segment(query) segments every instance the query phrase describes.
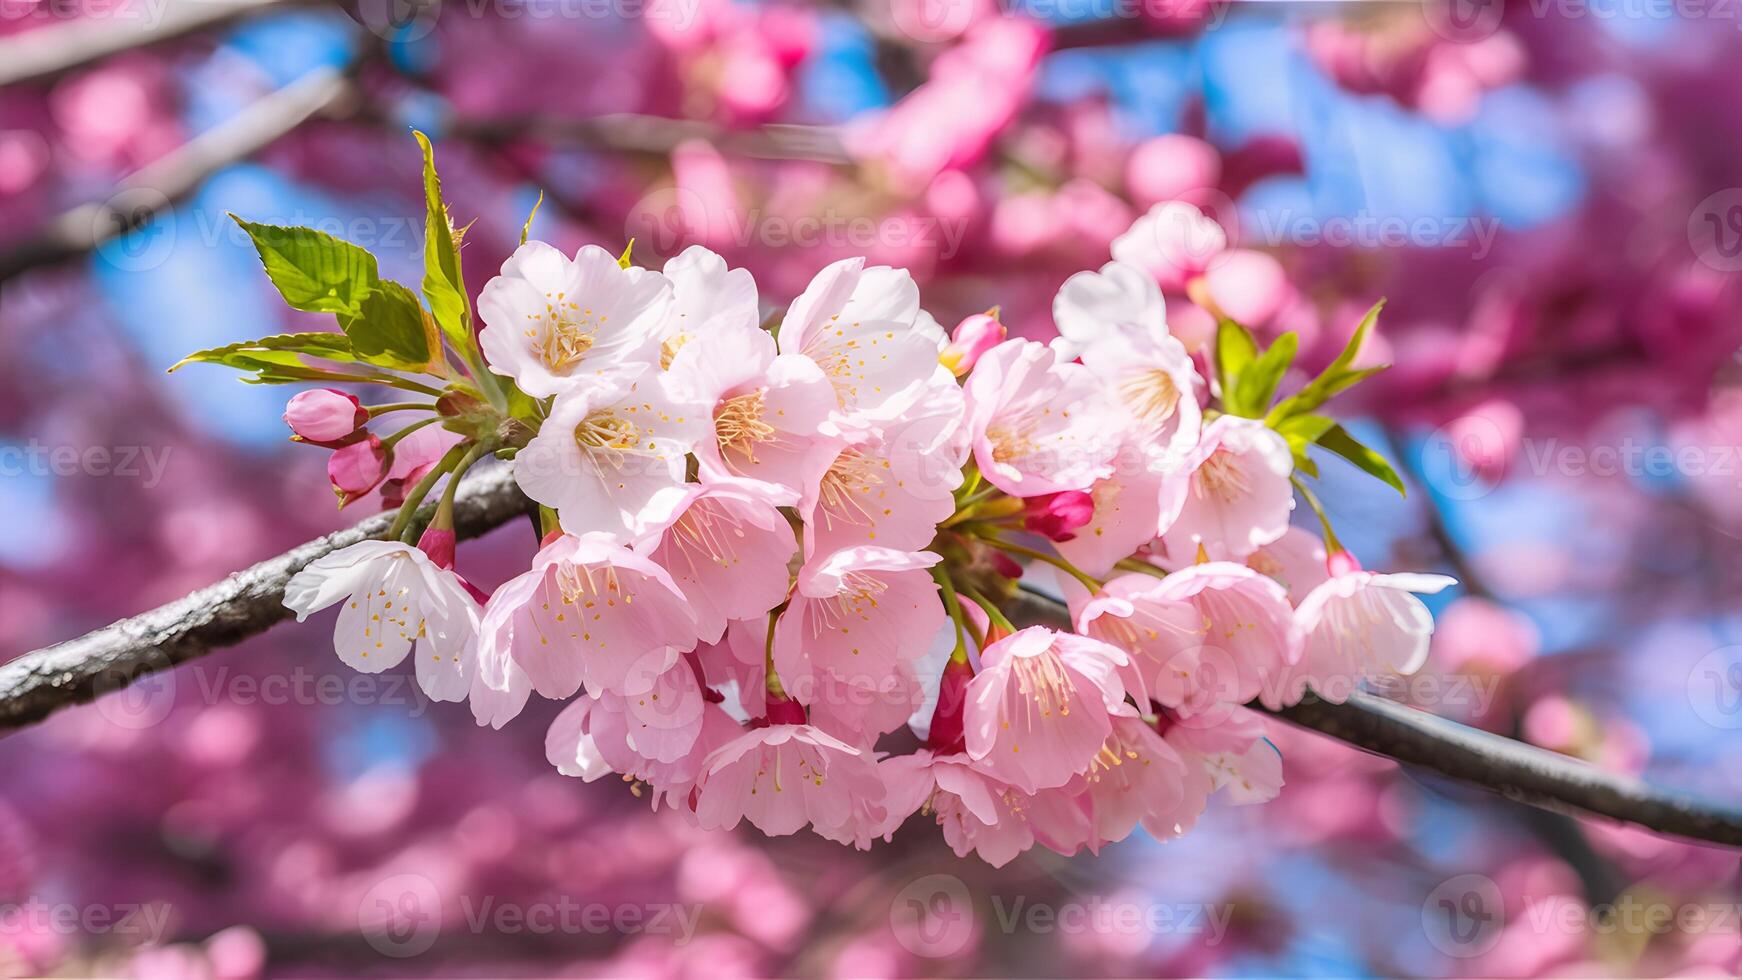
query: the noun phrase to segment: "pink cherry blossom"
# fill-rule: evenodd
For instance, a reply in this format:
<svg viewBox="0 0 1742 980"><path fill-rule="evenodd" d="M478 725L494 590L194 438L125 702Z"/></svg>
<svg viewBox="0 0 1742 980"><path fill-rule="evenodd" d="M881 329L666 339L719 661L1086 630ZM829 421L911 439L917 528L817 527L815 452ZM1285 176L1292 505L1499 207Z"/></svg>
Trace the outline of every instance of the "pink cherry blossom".
<svg viewBox="0 0 1742 980"><path fill-rule="evenodd" d="M644 534L652 517L663 512L661 497L680 493L686 476L686 456L706 435L706 406L672 396L667 375L651 374L644 368L564 392L556 399L538 434L515 456L515 479L529 497L556 510L565 531L571 534L606 533L627 542Z"/></svg>
<svg viewBox="0 0 1742 980"><path fill-rule="evenodd" d="M1146 706L1150 699L1184 714L1195 714L1250 700L1297 657L1299 645L1285 594L1279 585L1245 566L1214 561L1174 572L1161 579L1138 572L1109 580L1103 592L1082 603L1076 619L1079 631L1117 647L1129 655L1129 667L1121 673L1127 688Z"/></svg>
<svg viewBox="0 0 1742 980"><path fill-rule="evenodd" d="M1164 291L1182 294L1191 280L1204 274L1229 246L1224 228L1192 204L1180 200L1156 204L1112 243L1111 250L1115 260L1135 267L1151 275Z"/></svg>
<svg viewBox="0 0 1742 980"><path fill-rule="evenodd" d="M867 268L862 257L838 261L822 270L787 310L778 332L779 350L785 354L802 354L817 364L834 389L838 418L849 421L856 413L876 409L913 386L928 382L939 370L939 340L915 328L920 314L918 289L907 271L880 266Z"/></svg>
<svg viewBox="0 0 1742 980"><path fill-rule="evenodd" d="M787 836L808 825L825 838L867 847L874 829L887 818L881 802L886 792L869 755L807 724L777 724L748 731L714 750L705 761L695 788L695 815L703 828L729 830L745 818L769 836Z"/></svg>
<svg viewBox="0 0 1742 980"><path fill-rule="evenodd" d="M1106 263L1099 271L1079 272L1066 281L1053 300L1053 316L1060 337L1052 344L1064 357L1073 358L1102 342L1133 334L1140 339L1158 339L1167 336L1166 305L1156 282L1142 268L1119 261Z"/></svg>
<svg viewBox="0 0 1742 980"><path fill-rule="evenodd" d="M982 314L976 314L963 319L952 332L950 341L938 358L941 363L959 377L971 371L981 355L1005 340L1008 332L1006 327L998 319L997 310Z"/></svg>
<svg viewBox="0 0 1742 980"><path fill-rule="evenodd" d="M683 352L686 345L700 335L736 331L754 331L759 333L760 314L756 283L747 269L729 269L725 259L700 245L690 247L664 264L663 275L672 285L673 301L658 334L660 345L659 361L662 369L670 369L682 358L689 358Z"/></svg>
<svg viewBox="0 0 1742 980"><path fill-rule="evenodd" d="M1110 421L1111 410L1093 376L1081 365L1060 362L1055 352L1040 343L1012 339L986 353L967 382L968 424L975 458L986 480L1009 494L1020 496L1086 488L1111 472L1111 463L1119 447L1118 430Z"/></svg>
<svg viewBox="0 0 1742 980"><path fill-rule="evenodd" d="M775 669L801 702L812 702L810 694L831 675L856 686L872 685L904 662L911 662L923 654L945 620L944 608L928 571L940 558L928 552L912 553L861 545L812 560L801 570L791 600L776 625L773 649Z"/></svg>
<svg viewBox="0 0 1742 980"><path fill-rule="evenodd" d="M1259 421L1225 414L1205 427L1199 444L1188 463L1191 476L1184 502L1173 525L1166 531L1165 540L1170 554L1192 555L1200 544L1210 553L1243 557L1257 548L1283 537L1295 502L1289 479L1293 469L1292 453L1283 438Z"/></svg>
<svg viewBox="0 0 1742 980"><path fill-rule="evenodd" d="M436 566L420 549L399 542L362 541L313 561L287 582L284 602L301 621L314 612L343 601L334 632L334 647L341 660L358 671L374 674L397 666L416 645L425 651L413 658L419 684L434 701L457 701L466 698L474 669L470 646L480 627L480 607L456 573Z"/></svg>
<svg viewBox="0 0 1742 980"><path fill-rule="evenodd" d="M1125 691L1117 672L1129 662L1124 652L1101 641L1032 626L993 643L982 654L982 669L970 685L964 718L968 754L981 771L1030 793L1064 784L1088 765L1111 731L1109 713L1122 705Z"/></svg>
<svg viewBox="0 0 1742 980"><path fill-rule="evenodd" d="M638 269L624 270L614 255L595 245L582 246L572 261L547 244L534 241L520 246L478 297L478 312L485 326L479 337L483 352L497 372L508 375L528 394L542 399L570 389L578 381L600 377L612 369L643 358L654 345L673 301L671 284L664 276Z"/></svg>
<svg viewBox="0 0 1742 980"><path fill-rule="evenodd" d="M695 615L666 570L631 551L598 538L561 536L544 547L534 559L532 569L498 588L484 610L480 631L479 667L489 685L500 692L509 690L512 664L525 671L533 689L545 697L567 698L585 683L590 690L629 691L664 671L681 651L696 643Z"/></svg>
<svg viewBox="0 0 1742 980"><path fill-rule="evenodd" d="M1293 616L1304 642L1303 653L1287 684L1264 698L1267 705L1278 706L1299 700L1303 686L1309 685L1325 699L1340 704L1363 678L1416 672L1427 657L1433 626L1432 616L1415 593L1432 594L1456 583L1449 576L1408 573L1372 573L1353 565L1313 588L1301 601Z"/></svg>
<svg viewBox="0 0 1742 980"><path fill-rule="evenodd" d="M722 480L714 483L689 485L675 503L674 516L657 520L663 527L647 554L654 563L666 570L691 605L702 642L717 643L724 634L728 620L754 618L779 604L788 594L788 563L798 548L790 523L776 508L794 501L796 495L767 484L741 480Z"/></svg>
<svg viewBox="0 0 1742 980"><path fill-rule="evenodd" d="M694 451L705 473L758 479L798 491L805 485L805 475L828 450L820 431L837 405L828 380L814 362L802 354L777 354L775 340L760 329L727 323L696 335L686 346L691 355L676 361L669 377L671 389L682 397L705 406L713 430L698 441Z"/></svg>

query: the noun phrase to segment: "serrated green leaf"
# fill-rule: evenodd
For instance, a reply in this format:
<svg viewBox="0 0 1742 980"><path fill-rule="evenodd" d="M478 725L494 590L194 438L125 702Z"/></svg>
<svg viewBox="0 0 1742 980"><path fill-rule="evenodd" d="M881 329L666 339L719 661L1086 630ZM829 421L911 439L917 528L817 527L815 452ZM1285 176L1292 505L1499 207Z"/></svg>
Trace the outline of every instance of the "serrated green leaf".
<svg viewBox="0 0 1742 980"><path fill-rule="evenodd" d="M541 189L538 196L525 221L520 237L519 244L524 245L529 239L532 226L545 196Z"/></svg>
<svg viewBox="0 0 1742 980"><path fill-rule="evenodd" d="M1240 410L1237 414L1255 418L1262 416L1268 408L1282 377L1292 363L1298 348L1298 336L1292 332L1282 334L1241 372L1236 383L1236 402Z"/></svg>
<svg viewBox="0 0 1742 980"><path fill-rule="evenodd" d="M194 352L186 356L168 369L170 373L190 363L212 363L235 367L240 360L252 364L297 364L303 356L338 362L356 362L358 358L348 338L341 333L325 332L308 332L275 335Z"/></svg>
<svg viewBox="0 0 1742 980"><path fill-rule="evenodd" d="M433 359L441 357L432 322L413 293L397 282L385 279L367 299L356 317L340 317L340 324L361 359L376 366L421 372L431 370Z"/></svg>
<svg viewBox="0 0 1742 980"><path fill-rule="evenodd" d="M1274 426L1289 416L1314 410L1336 395L1368 378L1389 368L1388 364L1359 369L1352 369L1353 363L1385 304L1382 298L1365 314L1341 352L1321 373L1295 394L1274 406L1265 417L1267 423Z"/></svg>
<svg viewBox="0 0 1742 980"><path fill-rule="evenodd" d="M303 311L355 315L378 282L377 261L367 250L311 228L274 226L250 222L233 214L231 218L249 235L268 276L291 308Z"/></svg>
<svg viewBox="0 0 1742 980"><path fill-rule="evenodd" d="M1377 452L1358 441L1338 424L1330 429L1316 441L1318 445L1342 457L1364 471L1393 487L1403 496L1407 495L1405 484L1387 460Z"/></svg>
<svg viewBox="0 0 1742 980"><path fill-rule="evenodd" d="M455 232L443 198L440 179L436 169L431 142L424 133L413 130L423 157L423 181L426 207L423 292L429 304L431 313L442 334L458 351L465 352L472 346L470 306L466 296L460 255Z"/></svg>
<svg viewBox="0 0 1742 980"><path fill-rule="evenodd" d="M1223 402L1230 412L1238 415L1239 380L1242 373L1257 356L1258 352L1256 341L1245 327L1232 320L1224 319L1218 324L1217 339L1217 368Z"/></svg>

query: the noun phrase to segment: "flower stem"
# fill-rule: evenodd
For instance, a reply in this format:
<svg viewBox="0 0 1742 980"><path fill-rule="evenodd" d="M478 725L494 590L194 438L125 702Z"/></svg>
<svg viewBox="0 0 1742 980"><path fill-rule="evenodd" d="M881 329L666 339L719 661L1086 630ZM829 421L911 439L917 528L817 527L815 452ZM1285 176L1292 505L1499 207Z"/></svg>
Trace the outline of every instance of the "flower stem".
<svg viewBox="0 0 1742 980"><path fill-rule="evenodd" d="M382 440L382 447L384 451L390 450L406 436L428 425L441 421L441 416L432 416L413 423Z"/></svg>
<svg viewBox="0 0 1742 980"><path fill-rule="evenodd" d="M1293 485L1314 512L1320 522L1328 554L1345 550L1338 539L1332 527L1330 520L1316 494L1297 476L1291 475L1290 480Z"/></svg>
<svg viewBox="0 0 1742 980"><path fill-rule="evenodd" d="M473 445L453 468L452 477L444 488L438 506L434 520L435 527L451 528L453 506L460 480L473 464L490 451L484 443L480 442Z"/></svg>
<svg viewBox="0 0 1742 980"><path fill-rule="evenodd" d="M1168 573L1164 570L1144 561L1129 558L1118 561L1114 566L1118 569L1133 572L1152 575L1158 578L1165 578Z"/></svg>
<svg viewBox="0 0 1742 980"><path fill-rule="evenodd" d="M402 504L393 524L383 539L391 541L400 539L409 526L415 513L438 479L454 466L463 455L465 443L451 448L441 459L411 490Z"/></svg>
<svg viewBox="0 0 1742 980"><path fill-rule="evenodd" d="M1017 628L1005 617L999 608L986 597L970 586L963 585L960 593L977 604L986 614L991 625L1007 633L1017 632ZM982 650L985 645L983 641Z"/></svg>
<svg viewBox="0 0 1742 980"><path fill-rule="evenodd" d="M367 406L368 411L371 418L397 411L416 410L436 411L437 407L434 403L412 402L398 402Z"/></svg>
<svg viewBox="0 0 1742 980"><path fill-rule="evenodd" d="M1092 593L1098 593L1103 587L1103 583L1084 572L1069 562L1060 557L1052 555L988 534L982 536L984 540L1001 550L1050 565L1070 575L1083 585Z"/></svg>
<svg viewBox="0 0 1742 980"><path fill-rule="evenodd" d="M959 597L945 570L938 566L933 566L930 570L932 576L938 584L948 614L955 627L956 641L950 657L951 662L967 663L967 651L965 639L965 629Z"/></svg>

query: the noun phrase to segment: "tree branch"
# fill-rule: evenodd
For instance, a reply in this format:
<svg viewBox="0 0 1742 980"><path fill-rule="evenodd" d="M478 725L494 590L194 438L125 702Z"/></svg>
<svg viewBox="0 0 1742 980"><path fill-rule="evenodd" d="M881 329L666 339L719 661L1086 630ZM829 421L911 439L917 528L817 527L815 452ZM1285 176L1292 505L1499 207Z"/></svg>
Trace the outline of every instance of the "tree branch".
<svg viewBox="0 0 1742 980"><path fill-rule="evenodd" d="M0 734L40 721L61 708L87 702L161 671L263 632L292 614L281 601L289 579L311 561L358 542L385 534L396 513L388 512L312 541L232 575L218 583L146 613L0 664ZM511 477L509 468L503 465L464 480L454 507L455 528L461 538L478 536L522 513L525 501ZM421 509L432 515L436 505L432 502Z"/></svg>
<svg viewBox="0 0 1742 980"><path fill-rule="evenodd" d="M680 144L693 139L709 142L725 154L762 159L815 161L840 166L852 164L836 127L793 124L769 124L750 130L730 130L705 121L625 113L616 113L587 118L571 118L542 114L453 120L442 134L494 146L524 140L625 153L665 157Z"/></svg>
<svg viewBox="0 0 1742 980"><path fill-rule="evenodd" d="M140 5L139 12L146 15L143 26L139 15L129 16L118 10L105 15L93 14L81 15L60 24L17 33L0 40L0 86L46 80L114 55L143 48L290 5L290 0L185 0L166 6L156 19L149 19L151 5Z"/></svg>
<svg viewBox="0 0 1742 980"><path fill-rule="evenodd" d="M1606 772L1585 763L1366 694L1357 693L1342 705L1313 700L1270 714L1364 750L1554 812L1610 818L1690 840L1742 847L1742 811ZM301 546L158 609L0 665L0 734L39 721L60 708L90 701L101 694L261 632L290 616L281 599L288 579L315 558L385 532L393 515L384 514ZM454 505L459 536L473 538L523 513L525 500L504 466L465 481ZM1006 607L1013 620L1068 629L1069 614L1059 601L1025 588Z"/></svg>
<svg viewBox="0 0 1742 980"><path fill-rule="evenodd" d="M108 200L80 205L52 220L41 232L0 253L0 283L30 269L89 253L114 238L139 227L197 189L213 172L252 156L314 116L338 104L354 88L343 72L325 68L312 71L290 84L266 96L223 123L203 133L126 178Z"/></svg>

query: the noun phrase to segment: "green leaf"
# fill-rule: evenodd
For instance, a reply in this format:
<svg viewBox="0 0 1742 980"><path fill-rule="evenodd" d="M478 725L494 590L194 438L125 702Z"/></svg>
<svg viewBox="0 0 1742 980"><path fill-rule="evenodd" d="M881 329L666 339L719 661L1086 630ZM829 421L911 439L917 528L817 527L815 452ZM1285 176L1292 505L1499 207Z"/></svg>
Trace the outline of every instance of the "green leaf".
<svg viewBox="0 0 1742 980"><path fill-rule="evenodd" d="M1385 304L1382 298L1365 314L1341 352L1320 374L1294 395L1277 404L1266 416L1266 421L1274 426L1283 419L1295 414L1313 411L1337 394L1388 368L1389 364L1354 370L1352 365Z"/></svg>
<svg viewBox="0 0 1742 980"><path fill-rule="evenodd" d="M1390 485L1403 496L1407 495L1406 487L1392 466L1380 454L1356 440L1342 426L1336 425L1318 439L1317 444L1349 461L1362 470Z"/></svg>
<svg viewBox="0 0 1742 980"><path fill-rule="evenodd" d="M1231 319L1222 319L1218 325L1217 340L1217 366L1222 398L1229 411L1237 414L1238 385L1241 373L1256 357L1258 352L1256 342L1250 333L1241 325Z"/></svg>
<svg viewBox="0 0 1742 980"><path fill-rule="evenodd" d="M422 372L431 370L433 360L442 356L433 324L413 293L398 282L383 280L378 289L367 297L357 317L340 317L340 324L361 359L371 364L389 368Z"/></svg>
<svg viewBox="0 0 1742 980"><path fill-rule="evenodd" d="M621 268L626 269L630 268L632 264L631 255L636 240L632 237L621 254L618 261Z"/></svg>
<svg viewBox="0 0 1742 980"><path fill-rule="evenodd" d="M519 244L524 245L528 241L531 228L544 198L543 190L540 190L538 197L527 217L520 237Z"/></svg>
<svg viewBox="0 0 1742 980"><path fill-rule="evenodd" d="M473 342L471 328L471 309L466 295L457 238L443 198L441 184L435 165L432 145L424 133L413 130L423 156L423 180L426 208L423 292L428 301L434 320L449 343L462 353L470 352Z"/></svg>
<svg viewBox="0 0 1742 980"><path fill-rule="evenodd" d="M1241 410L1237 413L1254 418L1261 417L1269 406L1282 377L1292 363L1298 348L1298 336L1292 332L1283 334L1241 372L1236 385L1237 403Z"/></svg>
<svg viewBox="0 0 1742 980"><path fill-rule="evenodd" d="M310 228L273 226L249 222L233 214L232 218L250 237L268 275L290 307L303 311L355 315L378 282L376 259L365 249Z"/></svg>
<svg viewBox="0 0 1742 980"><path fill-rule="evenodd" d="M167 370L173 372L189 363L213 363L253 371L258 364L274 364L285 365L305 363L306 357L329 361L355 363L358 358L348 338L341 333L325 332L307 332L275 335L194 352L186 356Z"/></svg>

